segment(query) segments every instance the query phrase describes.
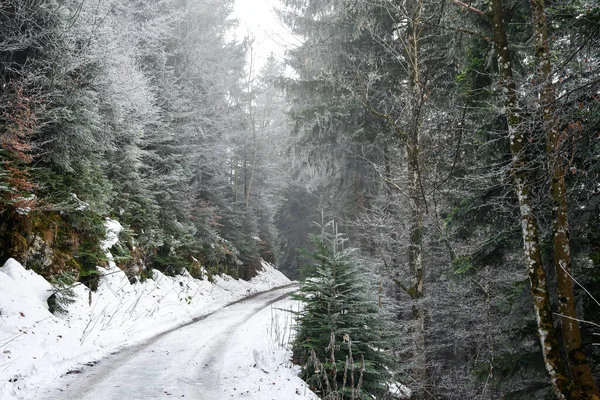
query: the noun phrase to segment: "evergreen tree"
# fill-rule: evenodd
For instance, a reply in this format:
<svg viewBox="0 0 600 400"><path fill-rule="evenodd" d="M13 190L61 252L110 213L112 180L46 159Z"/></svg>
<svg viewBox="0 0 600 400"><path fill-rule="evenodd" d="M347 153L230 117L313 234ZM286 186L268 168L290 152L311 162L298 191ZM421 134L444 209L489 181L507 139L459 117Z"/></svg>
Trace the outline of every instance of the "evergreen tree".
<svg viewBox="0 0 600 400"><path fill-rule="evenodd" d="M317 264L309 266L299 294L295 297L304 302L304 308L299 312L297 335L294 342L294 359L303 366L301 376L316 391L326 398L341 398L346 395L355 398L385 398L388 383L393 380L394 362L392 355L392 336L389 307L364 268L352 254L354 249L344 249L345 240L340 234L328 235L323 232L320 236L313 236L316 252L312 255ZM334 225L330 223L322 227L324 229Z"/></svg>
<svg viewBox="0 0 600 400"><path fill-rule="evenodd" d="M313 253L314 247L310 239L310 235L316 233L314 223L320 220L320 217L315 210L318 208L318 197L309 193L307 190L299 186L290 186L283 191L283 199L278 209L275 217L276 225L278 232L279 244L282 254L279 263L279 269L287 276L293 279L300 278L301 267L309 262L308 255Z"/></svg>

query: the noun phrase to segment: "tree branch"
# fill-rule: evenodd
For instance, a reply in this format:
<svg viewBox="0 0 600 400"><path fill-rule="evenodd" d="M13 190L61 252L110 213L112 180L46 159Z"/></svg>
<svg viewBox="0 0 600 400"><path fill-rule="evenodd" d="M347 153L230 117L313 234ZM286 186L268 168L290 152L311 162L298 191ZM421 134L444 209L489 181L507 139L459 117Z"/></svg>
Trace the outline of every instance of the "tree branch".
<svg viewBox="0 0 600 400"><path fill-rule="evenodd" d="M452 0L452 2L456 4L462 8L479 15L484 16L485 16L485 13L484 12L465 3L461 1L457 0Z"/></svg>

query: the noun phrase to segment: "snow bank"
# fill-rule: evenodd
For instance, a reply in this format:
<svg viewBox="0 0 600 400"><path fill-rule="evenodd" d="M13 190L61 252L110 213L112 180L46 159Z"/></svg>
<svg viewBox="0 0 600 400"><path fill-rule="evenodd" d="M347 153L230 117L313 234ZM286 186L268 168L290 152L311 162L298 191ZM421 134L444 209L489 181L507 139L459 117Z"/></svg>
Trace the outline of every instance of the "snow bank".
<svg viewBox="0 0 600 400"><path fill-rule="evenodd" d="M102 275L97 292L92 292L83 285L74 286L75 302L68 307L68 314L56 316L49 312L46 300L51 293L51 286L44 278L26 269L13 259L9 259L0 269L0 399L32 399L42 387L51 386L62 375L84 363L99 359L123 347L141 342L157 334L186 323L199 316L215 311L230 302L252 293L291 283L286 277L267 263L263 263L264 271L248 283L227 277L216 277L214 285L207 281L194 279L188 274L175 277L168 277L155 270L152 279L142 283L131 284L126 276L109 257L109 268L100 268ZM107 221L107 237L102 247L107 249L115 243L121 228L117 221Z"/></svg>
<svg viewBox="0 0 600 400"><path fill-rule="evenodd" d="M223 371L230 371L221 387L223 399L236 398L246 398L256 400L288 399L309 400L315 400L319 399L299 377L300 367L291 363L291 343L295 334L292 310L297 312L301 304L297 301L286 299L269 308L264 308L254 315L243 328L237 331L226 352L222 355Z"/></svg>

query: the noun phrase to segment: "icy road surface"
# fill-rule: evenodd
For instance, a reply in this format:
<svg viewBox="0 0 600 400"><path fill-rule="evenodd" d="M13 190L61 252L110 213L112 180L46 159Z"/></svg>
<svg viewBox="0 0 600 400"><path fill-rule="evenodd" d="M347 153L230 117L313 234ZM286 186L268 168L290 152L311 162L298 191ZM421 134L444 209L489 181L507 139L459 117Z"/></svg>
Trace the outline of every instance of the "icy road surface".
<svg viewBox="0 0 600 400"><path fill-rule="evenodd" d="M198 321L179 329L161 335L144 344L132 347L105 359L96 365L65 376L64 387L48 394L48 399L81 399L98 400L187 398L198 400L221 400L233 398L261 399L317 399L297 376L297 372L289 361L289 352L285 348L289 341L292 319L290 313L281 309L298 308L297 303L286 297L295 287L287 287L252 296L218 311Z"/></svg>

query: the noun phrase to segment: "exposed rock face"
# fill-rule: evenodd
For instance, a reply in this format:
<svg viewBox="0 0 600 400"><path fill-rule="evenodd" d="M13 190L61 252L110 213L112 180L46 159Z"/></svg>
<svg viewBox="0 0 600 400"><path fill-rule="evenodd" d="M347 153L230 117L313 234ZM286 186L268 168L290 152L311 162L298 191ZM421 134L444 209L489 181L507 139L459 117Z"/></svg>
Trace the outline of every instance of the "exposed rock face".
<svg viewBox="0 0 600 400"><path fill-rule="evenodd" d="M28 267L32 264L33 268L37 267L42 269L46 269L52 267L54 254L51 248L40 236L36 235L31 235L32 239L26 252L23 257L25 262Z"/></svg>

